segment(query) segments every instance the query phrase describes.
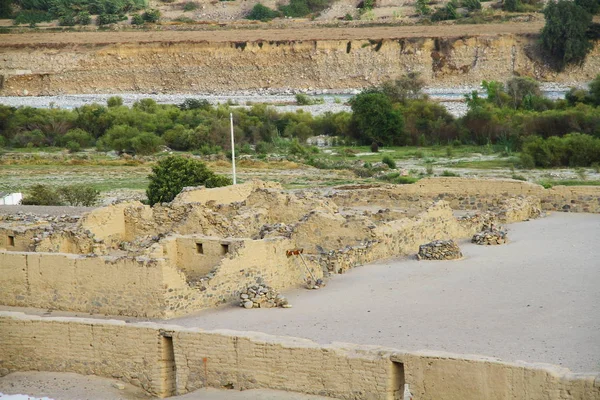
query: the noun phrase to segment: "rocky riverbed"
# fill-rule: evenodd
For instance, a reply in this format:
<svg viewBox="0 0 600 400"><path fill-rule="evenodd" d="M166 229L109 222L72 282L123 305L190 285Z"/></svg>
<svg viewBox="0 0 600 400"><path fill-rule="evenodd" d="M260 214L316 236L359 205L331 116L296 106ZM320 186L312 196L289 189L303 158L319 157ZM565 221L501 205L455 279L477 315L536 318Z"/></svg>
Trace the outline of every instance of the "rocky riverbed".
<svg viewBox="0 0 600 400"><path fill-rule="evenodd" d="M312 89L301 90L289 89L281 90L266 89L255 91L245 91L230 93L192 93L170 94L146 93L83 94L50 96L20 96L0 97L0 104L18 107L25 106L40 108L46 108L55 107L67 109L72 109L83 105L95 103L105 104L108 98L115 96L121 96L124 104L129 106L140 99L151 98L161 104L180 104L187 98L205 99L214 104L229 104L236 107L249 107L253 104L264 103L275 106L277 110L284 112L302 109L315 115L319 115L328 112L350 111L349 99L361 91L357 89L340 91ZM424 92L445 106L451 114L458 116L465 115L467 108L464 99L465 95L475 90L484 96L481 87L469 86L460 86L445 88L426 88ZM562 98L569 88L555 83L545 83L541 85L544 94L551 99ZM323 98L324 104L305 106L296 105L295 96L298 92L311 96Z"/></svg>

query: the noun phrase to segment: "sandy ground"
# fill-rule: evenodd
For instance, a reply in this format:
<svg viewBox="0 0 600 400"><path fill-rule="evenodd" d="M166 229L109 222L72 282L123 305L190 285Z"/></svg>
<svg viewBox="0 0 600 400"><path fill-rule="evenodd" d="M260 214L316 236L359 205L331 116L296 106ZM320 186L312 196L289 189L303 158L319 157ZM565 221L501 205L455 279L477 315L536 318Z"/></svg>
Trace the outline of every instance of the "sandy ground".
<svg viewBox="0 0 600 400"><path fill-rule="evenodd" d="M144 32L80 32L3 34L0 47L8 47L18 45L62 44L88 44L135 43L168 42L203 42L257 41L348 40L373 39L395 39L413 37L460 37L466 34L470 36L483 36L505 34L537 34L543 26L543 22L466 25L408 26L386 27L346 28L304 28L282 29L225 30L207 31L166 31Z"/></svg>
<svg viewBox="0 0 600 400"><path fill-rule="evenodd" d="M30 397L10 396L16 394L26 394L37 398L46 397L58 400L135 400L152 398L141 389L118 381L118 380L68 373L30 372L18 372L0 378L0 399L21 400L26 400ZM185 395L169 397L174 400L325 400L330 398L273 390L250 390L246 391L226 390L220 390L209 388L199 390ZM124 389L119 389L114 386L116 384L124 385Z"/></svg>
<svg viewBox="0 0 600 400"><path fill-rule="evenodd" d="M176 324L211 329L221 328L309 338L321 343L340 342L383 345L406 350L438 350L457 353L493 356L509 361L543 362L561 365L579 372L600 371L600 249L597 242L600 237L600 215L555 213L545 218L509 226L510 244L503 246L485 247L465 243L461 245L465 259L457 261L428 262L409 259L391 260L357 268L342 276L335 276L326 287L318 291L301 290L287 294L293 309L266 309L248 310L236 307L208 311L169 321Z"/></svg>

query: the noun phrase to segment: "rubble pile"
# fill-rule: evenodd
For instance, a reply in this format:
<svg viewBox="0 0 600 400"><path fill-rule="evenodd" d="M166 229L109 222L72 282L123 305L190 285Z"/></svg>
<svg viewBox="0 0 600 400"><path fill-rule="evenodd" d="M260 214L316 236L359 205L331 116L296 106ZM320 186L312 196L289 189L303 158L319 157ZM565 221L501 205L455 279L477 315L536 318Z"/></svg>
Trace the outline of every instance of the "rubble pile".
<svg viewBox="0 0 600 400"><path fill-rule="evenodd" d="M255 308L273 308L277 307L288 308L292 308L285 297L278 293L273 289L263 284L256 284L258 285L253 285L244 290L240 294L240 306L248 309Z"/></svg>
<svg viewBox="0 0 600 400"><path fill-rule="evenodd" d="M505 244L507 241L507 232L503 230L499 229L489 229L475 234L472 238L471 242L480 245L496 245Z"/></svg>
<svg viewBox="0 0 600 400"><path fill-rule="evenodd" d="M457 244L452 240L438 240L425 244L419 246L419 251L417 255L417 260L447 260L458 259L462 257L462 254Z"/></svg>

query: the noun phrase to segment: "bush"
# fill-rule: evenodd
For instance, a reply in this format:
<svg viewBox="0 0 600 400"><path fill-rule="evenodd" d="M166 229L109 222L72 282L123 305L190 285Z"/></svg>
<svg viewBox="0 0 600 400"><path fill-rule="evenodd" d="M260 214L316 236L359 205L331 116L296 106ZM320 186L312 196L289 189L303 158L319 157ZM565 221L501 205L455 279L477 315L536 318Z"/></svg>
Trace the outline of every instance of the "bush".
<svg viewBox="0 0 600 400"><path fill-rule="evenodd" d="M370 148L371 152L375 153L379 152L379 147L377 143L378 142L372 142L370 146Z"/></svg>
<svg viewBox="0 0 600 400"><path fill-rule="evenodd" d="M576 133L572 133L561 138L557 137L552 137L545 139L536 136L528 138L524 144L522 149L521 162L525 161L530 164L532 160L535 167L559 167L563 166L578 167L587 167L600 160L600 139L588 135Z"/></svg>
<svg viewBox="0 0 600 400"><path fill-rule="evenodd" d="M212 107L209 101L205 99L199 99L187 98L189 99L185 99L183 103L181 103L178 107L182 110L210 110Z"/></svg>
<svg viewBox="0 0 600 400"><path fill-rule="evenodd" d="M389 156L388 157L387 155L382 158L382 163L387 164L390 169L394 169L396 168L396 164L394 160Z"/></svg>
<svg viewBox="0 0 600 400"><path fill-rule="evenodd" d="M120 21L127 18L122 15L112 14L101 14L100 16L99 14L96 20L96 24L99 26L116 23Z"/></svg>
<svg viewBox="0 0 600 400"><path fill-rule="evenodd" d="M142 14L142 17L144 21L151 23L155 23L159 21L160 17L160 11L156 9L150 9Z"/></svg>
<svg viewBox="0 0 600 400"><path fill-rule="evenodd" d="M468 9L468 10L472 12L472 11L481 10L482 6L480 0L462 0L462 6Z"/></svg>
<svg viewBox="0 0 600 400"><path fill-rule="evenodd" d="M291 0L289 5L281 6L279 8L282 13L287 17L298 18L304 17L312 13L320 12L329 6L332 0Z"/></svg>
<svg viewBox="0 0 600 400"><path fill-rule="evenodd" d="M77 15L76 20L77 24L84 25L89 25L91 22L91 18L92 20L90 13L86 11L83 11L78 14Z"/></svg>
<svg viewBox="0 0 600 400"><path fill-rule="evenodd" d="M177 156L169 156L160 161L152 168L152 172L149 178L150 182L146 192L150 206L159 203L172 201L181 191L184 187L191 186L205 186L209 188L231 185L231 180L227 177L216 175L206 167L204 163L196 160Z"/></svg>
<svg viewBox="0 0 600 400"><path fill-rule="evenodd" d="M416 0L415 7L416 12L420 15L428 15L431 13L431 9L428 4L428 0Z"/></svg>
<svg viewBox="0 0 600 400"><path fill-rule="evenodd" d="M57 191L48 185L37 184L32 186L28 193L24 197L22 201L22 205L32 205L53 206L57 206L64 205Z"/></svg>
<svg viewBox="0 0 600 400"><path fill-rule="evenodd" d="M514 12L520 11L522 7L522 3L518 0L504 0L503 3L503 8L505 11Z"/></svg>
<svg viewBox="0 0 600 400"><path fill-rule="evenodd" d="M59 25L62 26L74 26L76 23L75 17L71 14L69 14L67 15L61 16L59 19Z"/></svg>
<svg viewBox="0 0 600 400"><path fill-rule="evenodd" d="M544 14L546 22L544 27L541 32L541 39L543 48L551 55L557 64L558 69L564 69L565 66L572 64L582 64L586 57L593 47L592 41L586 36L586 32L592 21L592 16L584 9L573 2L568 0L558 0L558 3L551 0L547 4L544 10Z"/></svg>
<svg viewBox="0 0 600 400"><path fill-rule="evenodd" d="M246 17L247 19L252 20L256 20L266 22L278 17L280 15L276 11L269 8L259 3L257 3L252 9L250 13Z"/></svg>
<svg viewBox="0 0 600 400"><path fill-rule="evenodd" d="M75 184L58 188L57 192L63 202L68 205L73 206L79 206L90 207L95 205L98 200L100 192L91 186L83 184Z"/></svg>
<svg viewBox="0 0 600 400"><path fill-rule="evenodd" d="M325 99L321 98L312 98L309 96L305 94L300 93L295 95L296 103L299 105L306 105L323 104Z"/></svg>
<svg viewBox="0 0 600 400"><path fill-rule="evenodd" d="M33 10L21 10L16 16L14 20L14 25L25 24L35 24L43 22L49 22L53 20L53 16L49 13L45 11Z"/></svg>
<svg viewBox="0 0 600 400"><path fill-rule="evenodd" d="M107 99L107 106L110 107L118 107L123 105L123 98L119 96L113 96Z"/></svg>
<svg viewBox="0 0 600 400"><path fill-rule="evenodd" d="M191 1L185 3L183 9L186 12L193 11L199 8L199 7L198 3Z"/></svg>
<svg viewBox="0 0 600 400"><path fill-rule="evenodd" d="M134 14L131 19L131 24L134 25L143 25L145 22L143 17L139 14Z"/></svg>

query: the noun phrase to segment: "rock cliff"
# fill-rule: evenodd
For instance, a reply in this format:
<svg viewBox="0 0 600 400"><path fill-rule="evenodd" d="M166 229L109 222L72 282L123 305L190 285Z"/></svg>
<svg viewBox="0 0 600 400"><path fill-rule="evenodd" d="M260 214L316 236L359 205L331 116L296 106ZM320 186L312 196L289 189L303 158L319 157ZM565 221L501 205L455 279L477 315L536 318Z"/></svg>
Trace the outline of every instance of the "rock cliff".
<svg viewBox="0 0 600 400"><path fill-rule="evenodd" d="M448 87L460 85L477 85L483 80L505 80L515 75L534 77L539 80L568 84L591 80L600 70L600 42L596 42L595 48L582 66L570 68L557 74L535 55L537 39L536 35L504 34L500 35L480 35L448 38L412 37L397 39L270 41L257 40L245 42L206 41L99 43L63 43L0 45L0 95L51 95L73 93L116 93L120 92L165 93L227 92L263 89L344 89L365 87L400 76L408 71L419 71L430 87Z"/></svg>

